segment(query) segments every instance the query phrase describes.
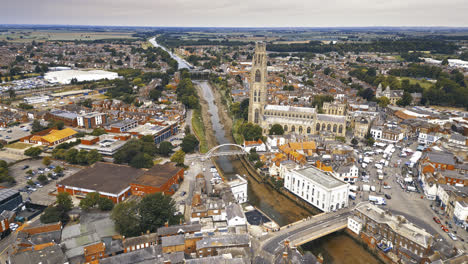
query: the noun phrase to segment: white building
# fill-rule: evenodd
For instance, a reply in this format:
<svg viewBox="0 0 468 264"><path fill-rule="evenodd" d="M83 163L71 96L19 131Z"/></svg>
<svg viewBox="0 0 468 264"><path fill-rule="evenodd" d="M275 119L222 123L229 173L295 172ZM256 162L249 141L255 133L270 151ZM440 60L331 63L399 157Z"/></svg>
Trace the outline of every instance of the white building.
<svg viewBox="0 0 468 264"><path fill-rule="evenodd" d="M30 104L45 103L50 100L50 97L48 96L34 96L32 97L26 97L23 99L25 104Z"/></svg>
<svg viewBox="0 0 468 264"><path fill-rule="evenodd" d="M362 220L355 216L350 216L349 218L348 216L348 221L347 225L348 229L349 229L356 234L359 235L361 230L362 230Z"/></svg>
<svg viewBox="0 0 468 264"><path fill-rule="evenodd" d="M466 137L460 134L452 134L449 139L448 141L451 143L458 145L465 146L467 142L467 141Z"/></svg>
<svg viewBox="0 0 468 264"><path fill-rule="evenodd" d="M314 167L309 167L290 171L285 174L284 187L296 195L323 211L328 212L344 208L348 206L348 198L349 186L346 182L341 181L336 178L321 171Z"/></svg>
<svg viewBox="0 0 468 264"><path fill-rule="evenodd" d="M243 146L245 151L248 152L249 152L253 149L255 149L256 152L266 152L267 148L265 144L260 139L257 141L244 141L244 146Z"/></svg>
<svg viewBox="0 0 468 264"><path fill-rule="evenodd" d="M433 177L429 174L431 173L420 173L419 181L420 180L421 181L423 190L425 195L428 200L435 200L437 196L438 187L435 180L431 180L428 178Z"/></svg>
<svg viewBox="0 0 468 264"><path fill-rule="evenodd" d="M240 205L238 204L231 204L227 206L226 207L226 219L229 227L230 226L239 226L246 225L247 221L244 213Z"/></svg>
<svg viewBox="0 0 468 264"><path fill-rule="evenodd" d="M47 72L44 77L44 79L51 83L66 84L70 84L74 78L79 82L88 81L95 81L105 79L112 80L118 78L118 74L114 72L105 71L101 70L91 70L87 71L79 70L66 70L62 71L57 71Z"/></svg>
<svg viewBox="0 0 468 264"><path fill-rule="evenodd" d="M418 135L418 143L428 145L430 145L436 142L440 139L440 136L435 135L437 134L431 133L428 134L420 132Z"/></svg>
<svg viewBox="0 0 468 264"><path fill-rule="evenodd" d="M79 127L94 128L94 127L103 125L104 123L105 118L102 117L106 115L104 113L96 112L90 112L92 113L87 113L78 115L77 120L77 124Z"/></svg>
<svg viewBox="0 0 468 264"><path fill-rule="evenodd" d="M278 152L279 150L279 146L286 144L286 140L284 137L280 136L268 136L266 142L266 144L268 151L273 152Z"/></svg>
<svg viewBox="0 0 468 264"><path fill-rule="evenodd" d="M463 201L456 201L454 211L454 220L457 225L461 225L465 227L466 228L468 224L467 220L468 218L468 203L467 203Z"/></svg>
<svg viewBox="0 0 468 264"><path fill-rule="evenodd" d="M351 183L355 183L358 180L359 176L359 169L357 165L353 163L351 164L344 165L339 167L334 170L334 175L339 179L345 182Z"/></svg>
<svg viewBox="0 0 468 264"><path fill-rule="evenodd" d="M247 190L248 184L247 180L243 178L239 175L236 175L237 179L232 180L227 183L229 185L234 196L237 200L239 204L241 204L247 202L248 196Z"/></svg>
<svg viewBox="0 0 468 264"><path fill-rule="evenodd" d="M374 139L381 139L382 137L383 130L382 127L378 126L374 126L376 127L371 127L370 132L370 133Z"/></svg>

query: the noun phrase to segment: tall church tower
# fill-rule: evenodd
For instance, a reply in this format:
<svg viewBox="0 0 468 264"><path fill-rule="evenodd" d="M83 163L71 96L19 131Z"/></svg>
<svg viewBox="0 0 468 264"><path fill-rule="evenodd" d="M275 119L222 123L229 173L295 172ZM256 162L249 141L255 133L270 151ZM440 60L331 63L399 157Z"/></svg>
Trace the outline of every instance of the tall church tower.
<svg viewBox="0 0 468 264"><path fill-rule="evenodd" d="M267 64L266 47L266 43L260 42L256 44L255 51L255 55L253 56L251 73L250 80L250 93L249 108L248 121L256 124L260 124L263 117L263 113L266 102L266 95L267 91L266 87L267 73Z"/></svg>

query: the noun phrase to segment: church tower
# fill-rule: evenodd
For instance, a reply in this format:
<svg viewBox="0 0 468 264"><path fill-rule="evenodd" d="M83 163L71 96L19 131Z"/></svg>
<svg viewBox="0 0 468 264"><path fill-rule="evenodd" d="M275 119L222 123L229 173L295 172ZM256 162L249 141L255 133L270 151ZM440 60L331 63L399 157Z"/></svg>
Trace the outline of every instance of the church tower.
<svg viewBox="0 0 468 264"><path fill-rule="evenodd" d="M263 116L264 107L266 103L266 95L267 91L266 87L267 73L267 64L266 47L266 43L261 42L257 43L256 42L255 53L253 57L252 64L250 80L250 93L249 108L248 121L260 125L262 120Z"/></svg>

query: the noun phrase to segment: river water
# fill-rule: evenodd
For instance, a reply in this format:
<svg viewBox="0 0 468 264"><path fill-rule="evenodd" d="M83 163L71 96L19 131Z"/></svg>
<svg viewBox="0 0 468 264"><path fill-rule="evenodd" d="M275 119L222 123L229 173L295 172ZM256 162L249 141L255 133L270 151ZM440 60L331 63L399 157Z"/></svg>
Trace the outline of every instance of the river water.
<svg viewBox="0 0 468 264"><path fill-rule="evenodd" d="M294 222L311 215L309 212L297 204L279 193L267 184L257 182L248 176L248 202L259 209L281 226ZM324 258L324 263L342 264L358 264L363 263L376 264L380 263L375 257L368 252L361 246L348 236L342 233L335 233L301 246L304 250L308 250L314 253L315 255L322 254ZM214 132L217 144L233 143L231 131L226 131L220 120L218 107L215 103L213 92L210 85L205 81L196 83L201 87L203 93L202 96L206 101L211 120L212 128ZM215 161L223 173L226 178L231 179L235 174L246 175L250 174L243 166L241 161L236 157L220 156ZM175 59L179 62L179 68L191 68L191 66L184 60L173 54L165 48L157 44L155 38L149 40L154 46L163 48Z"/></svg>
<svg viewBox="0 0 468 264"><path fill-rule="evenodd" d="M184 68L191 69L194 67L191 65L185 60L175 55L166 48L160 45L156 42L156 37L152 38L148 41L155 47L159 47L161 48L170 54L170 56L178 62L178 69L182 69Z"/></svg>

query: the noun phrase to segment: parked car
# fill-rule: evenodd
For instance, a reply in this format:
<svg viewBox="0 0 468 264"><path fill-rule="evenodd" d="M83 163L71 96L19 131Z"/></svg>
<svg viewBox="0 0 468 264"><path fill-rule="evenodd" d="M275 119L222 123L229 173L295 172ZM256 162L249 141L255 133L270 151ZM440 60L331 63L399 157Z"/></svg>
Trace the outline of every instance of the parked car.
<svg viewBox="0 0 468 264"><path fill-rule="evenodd" d="M181 191L181 196L183 197L186 193L184 190L182 193Z"/></svg>
<svg viewBox="0 0 468 264"><path fill-rule="evenodd" d="M441 229L445 232L447 233L450 231L443 225L441 225Z"/></svg>
<svg viewBox="0 0 468 264"><path fill-rule="evenodd" d="M25 170L29 168L29 165L24 165L22 169L23 170Z"/></svg>
<svg viewBox="0 0 468 264"><path fill-rule="evenodd" d="M390 201L391 197L389 194L388 194L385 194L385 198L389 199Z"/></svg>
<svg viewBox="0 0 468 264"><path fill-rule="evenodd" d="M440 222L439 218L435 217L433 217L433 219L437 224L441 224L441 220Z"/></svg>
<svg viewBox="0 0 468 264"><path fill-rule="evenodd" d="M20 192L27 192L27 189L25 188L21 188L17 190Z"/></svg>
<svg viewBox="0 0 468 264"><path fill-rule="evenodd" d="M456 241L457 239L457 237L452 233L448 233L448 235L452 240Z"/></svg>

